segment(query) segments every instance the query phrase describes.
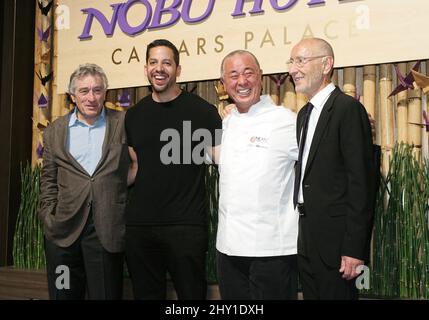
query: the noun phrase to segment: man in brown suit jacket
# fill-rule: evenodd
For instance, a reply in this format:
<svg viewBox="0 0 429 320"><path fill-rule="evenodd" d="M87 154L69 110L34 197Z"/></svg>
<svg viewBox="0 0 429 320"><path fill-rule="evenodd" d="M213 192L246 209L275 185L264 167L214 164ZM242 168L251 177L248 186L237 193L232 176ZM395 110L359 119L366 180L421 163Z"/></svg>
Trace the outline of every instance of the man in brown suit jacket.
<svg viewBox="0 0 429 320"><path fill-rule="evenodd" d="M82 299L86 296L90 299L120 299L122 295L124 237L125 228L124 213L127 195L127 174L129 166L128 151L123 123L124 113L111 110L104 107L104 103L107 86L107 78L104 72L99 66L92 64L85 64L76 69L70 78L69 93L76 106L72 112L58 119L49 126L44 133L44 162L41 180L41 204L39 214L44 226L49 293L51 299Z"/></svg>

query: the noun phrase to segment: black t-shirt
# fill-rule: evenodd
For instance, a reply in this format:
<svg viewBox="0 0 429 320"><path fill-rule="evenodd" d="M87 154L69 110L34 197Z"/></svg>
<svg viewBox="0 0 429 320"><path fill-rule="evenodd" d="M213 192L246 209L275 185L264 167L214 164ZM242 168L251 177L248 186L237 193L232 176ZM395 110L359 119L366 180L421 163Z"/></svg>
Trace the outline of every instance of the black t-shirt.
<svg viewBox="0 0 429 320"><path fill-rule="evenodd" d="M135 188L127 208L126 216L128 225L152 225L181 224L202 225L207 223L206 195L204 178L205 174L205 164L200 162L203 152L202 145L220 145L219 134L223 125L215 107L196 95L183 91L178 97L171 101L164 103L159 103L153 100L151 95L147 96L126 112L125 121L128 143L136 151L138 162L138 170L135 182Z"/></svg>

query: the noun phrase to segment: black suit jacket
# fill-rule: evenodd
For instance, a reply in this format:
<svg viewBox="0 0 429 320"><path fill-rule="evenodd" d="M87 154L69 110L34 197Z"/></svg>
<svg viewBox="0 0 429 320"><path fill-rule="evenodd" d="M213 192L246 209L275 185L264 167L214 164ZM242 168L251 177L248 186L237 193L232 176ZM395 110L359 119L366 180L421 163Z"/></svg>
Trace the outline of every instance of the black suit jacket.
<svg viewBox="0 0 429 320"><path fill-rule="evenodd" d="M311 145L303 179L303 192L306 215L299 220L298 253L307 256L318 253L325 263L333 267L339 267L342 255L348 256L365 260L368 253L368 241L370 237L375 193L374 161L371 131L367 114L363 106L355 99L343 93L337 87L331 94L323 108L318 121ZM299 140L306 110L305 106L298 114L297 123L297 139Z"/></svg>

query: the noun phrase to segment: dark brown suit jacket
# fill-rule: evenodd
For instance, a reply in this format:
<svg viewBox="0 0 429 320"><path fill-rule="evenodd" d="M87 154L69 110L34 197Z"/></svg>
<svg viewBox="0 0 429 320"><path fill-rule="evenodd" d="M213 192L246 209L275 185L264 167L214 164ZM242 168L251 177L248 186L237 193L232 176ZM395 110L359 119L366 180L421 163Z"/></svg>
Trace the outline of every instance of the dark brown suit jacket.
<svg viewBox="0 0 429 320"><path fill-rule="evenodd" d="M127 175L129 164L129 158L124 127L124 113L115 111L105 108L106 116L106 129L101 158L92 176L90 176L68 151L66 147L69 120L71 113L57 119L44 131L44 151L43 158L44 162L41 179L41 191L39 217L43 221L45 236L59 246L67 247L74 243L81 233L84 227L91 208L96 232L104 248L110 252L120 252L124 250L125 217L124 216L127 197Z"/></svg>

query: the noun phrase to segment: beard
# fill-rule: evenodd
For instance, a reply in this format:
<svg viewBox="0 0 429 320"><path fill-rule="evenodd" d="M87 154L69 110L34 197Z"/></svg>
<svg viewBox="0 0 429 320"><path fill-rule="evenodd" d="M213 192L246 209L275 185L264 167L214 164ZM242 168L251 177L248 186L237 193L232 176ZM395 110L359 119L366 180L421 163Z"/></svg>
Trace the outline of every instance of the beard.
<svg viewBox="0 0 429 320"><path fill-rule="evenodd" d="M171 78L167 76L167 80L165 83L161 84L157 84L157 82L154 75L148 79L151 85L153 91L157 93L162 93L166 92L171 88L175 86L176 82L176 78ZM163 73L159 74L159 73L156 75L167 75Z"/></svg>

